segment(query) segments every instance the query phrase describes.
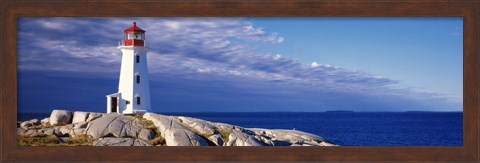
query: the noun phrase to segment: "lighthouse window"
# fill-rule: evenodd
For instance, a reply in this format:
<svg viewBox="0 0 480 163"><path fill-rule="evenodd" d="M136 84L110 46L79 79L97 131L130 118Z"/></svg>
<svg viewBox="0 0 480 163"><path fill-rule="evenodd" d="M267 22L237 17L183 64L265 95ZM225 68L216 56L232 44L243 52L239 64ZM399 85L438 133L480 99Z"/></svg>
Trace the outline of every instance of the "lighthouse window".
<svg viewBox="0 0 480 163"><path fill-rule="evenodd" d="M136 77L136 83L140 83L140 76L138 74Z"/></svg>
<svg viewBox="0 0 480 163"><path fill-rule="evenodd" d="M136 63L139 63L140 61L140 56L138 54L136 57Z"/></svg>
<svg viewBox="0 0 480 163"><path fill-rule="evenodd" d="M144 34L142 33L127 33L127 39L128 39L132 40L130 39L140 40L144 40Z"/></svg>
<svg viewBox="0 0 480 163"><path fill-rule="evenodd" d="M137 104L140 105L140 99L141 101L140 97L137 97Z"/></svg>

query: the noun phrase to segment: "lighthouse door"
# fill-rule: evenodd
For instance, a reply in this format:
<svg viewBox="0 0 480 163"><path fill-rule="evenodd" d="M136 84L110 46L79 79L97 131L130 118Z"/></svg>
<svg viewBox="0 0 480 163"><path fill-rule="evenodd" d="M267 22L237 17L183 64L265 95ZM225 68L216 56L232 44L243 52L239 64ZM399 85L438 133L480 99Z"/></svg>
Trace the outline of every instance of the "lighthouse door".
<svg viewBox="0 0 480 163"><path fill-rule="evenodd" d="M111 108L111 112L117 112L117 97L111 97L111 106L110 104Z"/></svg>

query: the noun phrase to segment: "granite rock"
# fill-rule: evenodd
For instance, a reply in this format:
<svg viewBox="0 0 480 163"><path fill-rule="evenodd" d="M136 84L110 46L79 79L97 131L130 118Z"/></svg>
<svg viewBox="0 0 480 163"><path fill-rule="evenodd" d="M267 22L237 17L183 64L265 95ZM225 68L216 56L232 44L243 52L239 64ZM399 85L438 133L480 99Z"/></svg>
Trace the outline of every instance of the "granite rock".
<svg viewBox="0 0 480 163"><path fill-rule="evenodd" d="M73 118L72 123L86 122L87 118L88 118L89 114L88 112L75 111L73 114Z"/></svg>
<svg viewBox="0 0 480 163"><path fill-rule="evenodd" d="M177 118L172 116L166 116L153 113L146 113L142 116L146 119L152 121L157 128L161 133L161 135L165 140L167 146L208 146L208 142L204 138L193 132L187 127L177 120Z"/></svg>
<svg viewBox="0 0 480 163"><path fill-rule="evenodd" d="M128 138L114 138L109 137L105 138L101 138L93 142L93 146L152 146L152 145L145 141L140 139Z"/></svg>
<svg viewBox="0 0 480 163"><path fill-rule="evenodd" d="M232 130L229 136L229 141L224 145L229 146L264 146L265 144L261 141L257 139L256 139L254 135L247 134L247 133L235 130Z"/></svg>
<svg viewBox="0 0 480 163"><path fill-rule="evenodd" d="M143 125L140 120L133 118L135 117L121 115L121 114L112 113L101 117L94 120L89 123L85 131L87 135L91 136L95 139L106 137L115 137L119 138L136 137L143 128Z"/></svg>
<svg viewBox="0 0 480 163"><path fill-rule="evenodd" d="M215 144L217 146L223 146L223 139L220 134L215 134L210 136L209 135L208 140L209 140Z"/></svg>
<svg viewBox="0 0 480 163"><path fill-rule="evenodd" d="M50 116L49 121L51 125L63 125L70 124L72 121L72 112L65 110L53 110Z"/></svg>

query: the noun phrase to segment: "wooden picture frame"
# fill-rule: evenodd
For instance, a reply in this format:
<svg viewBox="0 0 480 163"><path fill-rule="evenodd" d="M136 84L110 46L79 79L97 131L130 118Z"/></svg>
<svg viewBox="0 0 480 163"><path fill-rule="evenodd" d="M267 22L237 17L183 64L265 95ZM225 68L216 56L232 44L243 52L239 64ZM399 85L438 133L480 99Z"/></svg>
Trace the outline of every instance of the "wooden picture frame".
<svg viewBox="0 0 480 163"><path fill-rule="evenodd" d="M411 0L399 2L385 1L368 1L364 2L350 1L343 2L329 1L324 2L310 1L249 1L245 2L237 1L176 1L156 2L146 1L142 2L116 1L103 2L81 1L50 2L36 1L9 1L1 1L1 62L1 135L1 160L6 162L11 161L122 161L231 161L443 161L476 162L480 161L479 154L479 65L479 30L480 2L475 0L465 1L445 0L441 1L419 0ZM413 17L463 17L464 25L464 80L464 111L463 146L432 146L372 147L83 147L21 147L16 145L17 91L17 33L17 18L25 16L75 16L103 17L144 16L256 16L268 17L289 16L303 16L312 17L316 16L367 17L396 17L400 16Z"/></svg>

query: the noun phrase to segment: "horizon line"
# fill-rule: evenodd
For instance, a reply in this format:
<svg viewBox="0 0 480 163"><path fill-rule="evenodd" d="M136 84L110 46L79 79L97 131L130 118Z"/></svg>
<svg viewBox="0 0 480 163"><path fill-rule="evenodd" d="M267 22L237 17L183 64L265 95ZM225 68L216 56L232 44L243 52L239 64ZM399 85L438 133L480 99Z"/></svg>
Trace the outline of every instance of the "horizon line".
<svg viewBox="0 0 480 163"><path fill-rule="evenodd" d="M463 110L459 111L422 111L418 110L402 111L362 111L342 110L329 110L327 111L194 111L190 112L186 111L172 112L162 112L154 111L151 113L329 113L327 112L334 113L340 113L345 112L352 113L396 113L417 112L425 112L440 113L459 112L463 112ZM17 112L17 114L20 113L51 113L49 112ZM93 112L95 111L80 111L83 112ZM104 112L94 112L96 113L102 113ZM69 111L75 112L76 111L68 110Z"/></svg>

